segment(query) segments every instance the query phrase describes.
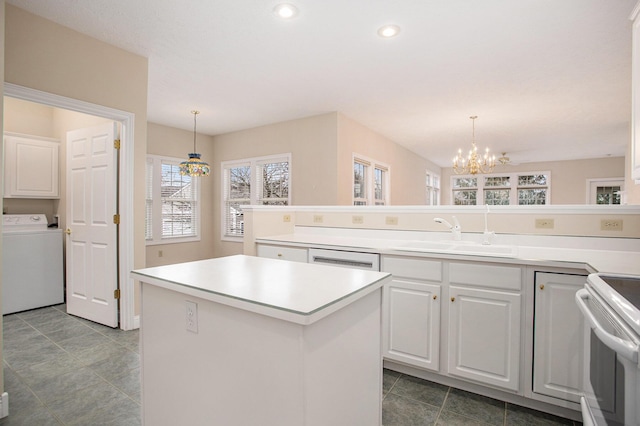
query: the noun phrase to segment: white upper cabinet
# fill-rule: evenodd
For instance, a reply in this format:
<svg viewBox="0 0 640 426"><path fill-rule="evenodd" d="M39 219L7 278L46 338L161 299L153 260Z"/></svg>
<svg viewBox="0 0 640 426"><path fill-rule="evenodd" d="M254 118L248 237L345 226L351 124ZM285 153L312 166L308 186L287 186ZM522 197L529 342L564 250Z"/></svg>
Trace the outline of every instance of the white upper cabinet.
<svg viewBox="0 0 640 426"><path fill-rule="evenodd" d="M52 199L59 198L59 153L60 143L55 140L33 136L4 133L4 177L5 181L4 188L4 198L39 198Z"/></svg>

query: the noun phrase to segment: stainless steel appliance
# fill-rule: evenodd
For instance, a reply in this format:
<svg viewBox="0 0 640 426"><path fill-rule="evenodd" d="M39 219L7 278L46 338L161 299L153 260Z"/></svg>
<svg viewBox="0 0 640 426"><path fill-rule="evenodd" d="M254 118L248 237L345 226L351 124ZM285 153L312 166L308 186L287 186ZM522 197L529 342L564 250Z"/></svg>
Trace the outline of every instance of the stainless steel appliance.
<svg viewBox="0 0 640 426"><path fill-rule="evenodd" d="M608 274L590 274L584 288L576 292L576 301L585 318L583 347L584 351L584 365L583 369L584 393L581 399L581 405L584 425L640 425L640 367L639 363L640 341L640 277Z"/></svg>

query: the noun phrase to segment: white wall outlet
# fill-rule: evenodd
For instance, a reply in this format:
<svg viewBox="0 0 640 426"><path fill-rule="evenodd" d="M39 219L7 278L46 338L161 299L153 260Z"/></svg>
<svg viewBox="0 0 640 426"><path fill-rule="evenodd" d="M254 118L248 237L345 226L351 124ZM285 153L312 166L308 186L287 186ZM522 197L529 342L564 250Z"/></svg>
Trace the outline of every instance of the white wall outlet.
<svg viewBox="0 0 640 426"><path fill-rule="evenodd" d="M316 223L323 223L323 215L314 215L313 218L313 222Z"/></svg>
<svg viewBox="0 0 640 426"><path fill-rule="evenodd" d="M535 219L535 228L540 229L553 229L554 227L554 219L548 218L537 218L539 219Z"/></svg>
<svg viewBox="0 0 640 426"><path fill-rule="evenodd" d="M287 223L290 222L291 222L291 215L287 214L283 215L283 222Z"/></svg>
<svg viewBox="0 0 640 426"><path fill-rule="evenodd" d="M185 301L186 313L186 330L198 334L198 324L197 305L195 302Z"/></svg>
<svg viewBox="0 0 640 426"><path fill-rule="evenodd" d="M602 219L601 222L601 230L606 231L622 231L623 229L623 220L621 219Z"/></svg>
<svg viewBox="0 0 640 426"><path fill-rule="evenodd" d="M385 219L385 224L388 225L398 225L398 217L396 216L386 216Z"/></svg>
<svg viewBox="0 0 640 426"><path fill-rule="evenodd" d="M352 217L352 223L355 224L363 224L363 216L359 215L355 215L353 216Z"/></svg>
<svg viewBox="0 0 640 426"><path fill-rule="evenodd" d="M159 258L163 257L163 250L158 250L158 257L161 257Z"/></svg>

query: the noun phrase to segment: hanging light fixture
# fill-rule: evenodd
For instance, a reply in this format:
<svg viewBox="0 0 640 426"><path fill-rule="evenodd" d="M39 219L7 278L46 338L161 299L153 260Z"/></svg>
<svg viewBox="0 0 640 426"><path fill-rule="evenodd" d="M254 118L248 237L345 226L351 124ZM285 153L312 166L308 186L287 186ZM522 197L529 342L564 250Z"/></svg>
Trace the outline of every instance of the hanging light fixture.
<svg viewBox="0 0 640 426"><path fill-rule="evenodd" d="M190 112L194 115L194 145L193 152L188 154L189 159L180 163L179 168L181 175L187 175L196 177L201 176L208 176L210 173L210 168L209 164L205 162L200 159L201 155L196 152L196 118L199 113L199 111L194 110Z"/></svg>
<svg viewBox="0 0 640 426"><path fill-rule="evenodd" d="M473 125L472 142L472 148L466 158L462 156L462 151L460 148L453 160L453 167L456 174L469 174L474 175L480 173L489 173L495 168L495 156L489 156L489 149L487 147L483 156L479 156L475 140L475 120L478 116L471 116Z"/></svg>

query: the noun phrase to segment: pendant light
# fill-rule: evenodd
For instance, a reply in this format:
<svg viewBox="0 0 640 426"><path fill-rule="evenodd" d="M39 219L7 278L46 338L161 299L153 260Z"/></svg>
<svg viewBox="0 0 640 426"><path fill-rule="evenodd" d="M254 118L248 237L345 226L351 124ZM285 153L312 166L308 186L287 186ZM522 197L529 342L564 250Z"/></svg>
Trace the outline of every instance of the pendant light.
<svg viewBox="0 0 640 426"><path fill-rule="evenodd" d="M199 111L194 110L190 112L194 115L194 145L193 152L188 154L189 159L180 163L179 168L181 175L186 175L195 177L204 176L208 176L210 173L210 168L209 164L205 162L200 159L201 155L196 152L196 118L199 113Z"/></svg>

